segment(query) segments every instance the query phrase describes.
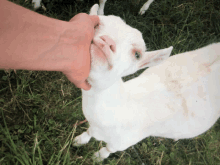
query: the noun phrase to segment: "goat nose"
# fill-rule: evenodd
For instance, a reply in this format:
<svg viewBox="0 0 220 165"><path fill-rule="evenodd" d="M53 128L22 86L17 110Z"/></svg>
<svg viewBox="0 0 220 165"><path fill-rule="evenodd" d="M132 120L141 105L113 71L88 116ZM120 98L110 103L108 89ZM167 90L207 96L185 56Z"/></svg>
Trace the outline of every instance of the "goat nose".
<svg viewBox="0 0 220 165"><path fill-rule="evenodd" d="M104 36L101 36L97 38L93 39L93 43L97 46L98 46L101 51L103 52L105 57L107 61L109 66L109 70L111 70L113 66L112 65L111 60L112 56L111 58L111 52L109 51L116 52L116 45L114 41L108 36L106 35L102 35Z"/></svg>
<svg viewBox="0 0 220 165"><path fill-rule="evenodd" d="M114 52L115 54L116 50L116 45L114 41L108 36L106 35L104 35L100 37L108 46L109 44L109 46L113 53Z"/></svg>

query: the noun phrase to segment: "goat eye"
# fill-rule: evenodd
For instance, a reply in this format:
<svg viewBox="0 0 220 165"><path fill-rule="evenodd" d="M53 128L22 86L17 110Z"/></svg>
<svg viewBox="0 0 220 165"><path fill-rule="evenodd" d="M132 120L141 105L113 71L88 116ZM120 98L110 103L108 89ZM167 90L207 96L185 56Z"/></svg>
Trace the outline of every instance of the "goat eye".
<svg viewBox="0 0 220 165"><path fill-rule="evenodd" d="M135 52L135 57L136 59L140 59L141 55L139 52Z"/></svg>

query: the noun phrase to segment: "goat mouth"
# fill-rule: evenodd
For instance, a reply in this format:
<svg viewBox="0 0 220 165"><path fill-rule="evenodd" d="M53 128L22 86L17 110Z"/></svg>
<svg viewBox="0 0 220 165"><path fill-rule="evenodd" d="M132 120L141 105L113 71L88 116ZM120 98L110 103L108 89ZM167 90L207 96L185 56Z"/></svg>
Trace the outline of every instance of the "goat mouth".
<svg viewBox="0 0 220 165"><path fill-rule="evenodd" d="M96 59L98 58L99 61L104 64L107 63L108 65L108 69L111 69L112 67L111 63L110 63L108 58L105 54L96 44L92 43L91 46L92 57Z"/></svg>
<svg viewBox="0 0 220 165"><path fill-rule="evenodd" d="M111 38L105 35L103 36L101 36L97 38L94 38L91 45L91 49L93 50L93 53L101 59L101 61L105 63L106 62L108 63L108 67L109 71L113 67L111 61L110 62L112 52L114 53L116 52L116 48L115 43Z"/></svg>

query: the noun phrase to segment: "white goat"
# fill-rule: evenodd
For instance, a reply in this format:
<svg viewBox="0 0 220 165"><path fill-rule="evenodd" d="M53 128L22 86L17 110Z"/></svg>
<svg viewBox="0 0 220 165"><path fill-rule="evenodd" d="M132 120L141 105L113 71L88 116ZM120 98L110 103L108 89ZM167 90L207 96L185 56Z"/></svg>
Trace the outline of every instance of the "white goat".
<svg viewBox="0 0 220 165"><path fill-rule="evenodd" d="M139 12L140 15L143 15L149 7L150 5L154 0L148 0L141 8ZM104 7L107 0L99 0L100 7L98 11L98 15L104 15ZM34 8L36 9L40 7L41 7L41 1L43 0L32 0L33 5L34 3ZM136 1L138 0L134 0L132 1ZM77 0L79 1L81 0Z"/></svg>
<svg viewBox="0 0 220 165"><path fill-rule="evenodd" d="M141 33L137 30L125 24L123 20L115 16L99 16L100 20L100 24L96 31L91 49L92 62L91 65L91 70L88 81L93 87L88 91L82 90L82 96L83 112L90 125L87 131L74 138L75 146L88 143L91 137L104 141L108 144L95 153L96 160L102 160L108 157L110 153L124 150L145 138L151 136L158 136L168 138L176 139L192 138L205 132L216 122L220 115L220 43L210 45L200 49L169 57L173 47L150 52L146 52L145 44ZM131 74L142 68L148 67L155 66L145 71L138 77L124 83L121 77ZM91 14L97 14L98 9L98 5L94 5L91 10Z"/></svg>

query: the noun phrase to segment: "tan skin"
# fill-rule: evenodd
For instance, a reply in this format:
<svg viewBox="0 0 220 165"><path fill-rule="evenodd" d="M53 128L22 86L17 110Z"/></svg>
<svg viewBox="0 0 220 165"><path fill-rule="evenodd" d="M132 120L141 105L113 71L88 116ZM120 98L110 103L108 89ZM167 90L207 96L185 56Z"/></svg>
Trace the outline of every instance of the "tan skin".
<svg viewBox="0 0 220 165"><path fill-rule="evenodd" d="M24 8L6 0L0 0L0 52L0 69L19 69L30 70L53 71L59 71L64 73L71 82L75 84L78 88L82 88L88 91L91 87L86 80L90 71L90 48L91 42L94 36L94 27L99 24L99 20L98 16L90 16L84 13L76 14L69 22L58 20L44 16Z"/></svg>

